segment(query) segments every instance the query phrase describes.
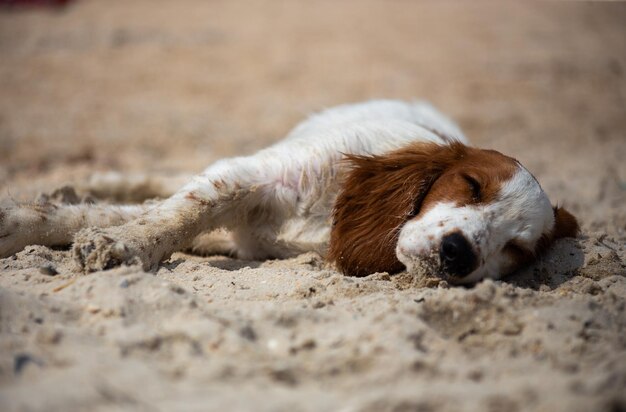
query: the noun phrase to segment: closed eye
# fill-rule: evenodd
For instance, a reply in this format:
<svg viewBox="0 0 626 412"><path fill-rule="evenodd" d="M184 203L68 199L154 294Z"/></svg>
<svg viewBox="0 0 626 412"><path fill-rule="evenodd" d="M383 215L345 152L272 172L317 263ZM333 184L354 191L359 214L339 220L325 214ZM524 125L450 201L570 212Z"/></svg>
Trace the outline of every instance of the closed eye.
<svg viewBox="0 0 626 412"><path fill-rule="evenodd" d="M409 212L407 217L410 218L416 217L418 213L419 213L421 205L421 199L414 201L413 209Z"/></svg>
<svg viewBox="0 0 626 412"><path fill-rule="evenodd" d="M413 209L407 213L407 217L412 218L418 215L421 209L422 203L427 194L434 183L435 179L434 178L426 183L426 184L421 186L419 193L416 195L416 199L414 200Z"/></svg>
<svg viewBox="0 0 626 412"><path fill-rule="evenodd" d="M468 175L463 175L464 180L465 179L469 186L471 191L472 196L472 200L475 202L480 202L482 199L481 186L479 182L474 178Z"/></svg>

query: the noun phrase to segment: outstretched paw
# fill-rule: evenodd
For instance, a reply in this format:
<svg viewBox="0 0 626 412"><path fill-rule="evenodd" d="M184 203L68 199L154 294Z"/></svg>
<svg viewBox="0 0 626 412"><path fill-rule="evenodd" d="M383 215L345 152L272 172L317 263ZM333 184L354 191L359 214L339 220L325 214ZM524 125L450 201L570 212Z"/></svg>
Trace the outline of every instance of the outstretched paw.
<svg viewBox="0 0 626 412"><path fill-rule="evenodd" d="M11 210L7 207L4 208L0 207L0 258L6 257L20 250L15 238L17 234L16 227L18 226L11 220Z"/></svg>
<svg viewBox="0 0 626 412"><path fill-rule="evenodd" d="M90 228L82 230L76 235L72 251L74 258L80 269L86 272L92 272L111 269L123 265L141 265L145 268L150 266L150 263L131 242L119 240L121 237L120 227L106 229Z"/></svg>
<svg viewBox="0 0 626 412"><path fill-rule="evenodd" d="M30 204L20 205L11 201L4 201L0 206L0 258L7 257L20 251L26 246L32 244L37 244L48 245L51 243L48 235L48 229L47 224L49 215L55 206L48 204Z"/></svg>

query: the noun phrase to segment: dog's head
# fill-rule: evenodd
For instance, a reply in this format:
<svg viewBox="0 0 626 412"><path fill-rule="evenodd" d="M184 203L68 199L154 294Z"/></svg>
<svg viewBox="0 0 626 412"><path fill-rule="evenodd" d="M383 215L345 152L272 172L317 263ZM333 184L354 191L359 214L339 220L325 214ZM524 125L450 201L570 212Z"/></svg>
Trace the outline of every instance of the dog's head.
<svg viewBox="0 0 626 412"><path fill-rule="evenodd" d="M455 142L449 144L418 143L381 156L347 156L352 165L335 204L329 256L345 274L361 276L380 271L396 272L406 268L411 272L425 271L455 283L470 283L486 277L496 278L509 273L528 262L558 238L577 235L578 229L577 220L563 208L553 207L536 179L519 162L496 151L478 149Z"/></svg>

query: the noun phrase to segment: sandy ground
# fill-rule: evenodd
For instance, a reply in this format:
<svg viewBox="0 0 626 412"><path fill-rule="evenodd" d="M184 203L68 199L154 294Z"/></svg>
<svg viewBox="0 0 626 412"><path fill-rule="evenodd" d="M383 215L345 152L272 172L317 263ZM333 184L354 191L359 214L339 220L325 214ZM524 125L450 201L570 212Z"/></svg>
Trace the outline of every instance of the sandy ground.
<svg viewBox="0 0 626 412"><path fill-rule="evenodd" d="M314 253L288 260L257 262L176 254L153 275L131 267L77 277L67 251L34 246L0 262L0 409L4 411L132 410L405 411L626 411L626 79L626 4L546 3L517 4L433 2L380 2L80 1L61 11L40 10L0 12L0 197L27 200L67 183L80 183L95 171L196 172L222 156L251 152L278 139L305 114L332 105L375 97L428 99L458 121L475 144L514 155L536 175L554 202L564 204L582 220L583 236L560 242L540 262L502 281L485 281L470 289L426 284L406 274L376 274L360 279L342 277Z"/></svg>

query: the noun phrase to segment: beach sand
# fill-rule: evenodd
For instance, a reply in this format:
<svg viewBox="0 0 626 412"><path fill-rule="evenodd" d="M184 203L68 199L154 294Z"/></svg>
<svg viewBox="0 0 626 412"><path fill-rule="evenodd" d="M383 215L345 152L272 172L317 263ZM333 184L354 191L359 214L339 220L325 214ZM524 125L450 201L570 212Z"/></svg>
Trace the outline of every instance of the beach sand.
<svg viewBox="0 0 626 412"><path fill-rule="evenodd" d="M466 288L408 275L379 273L363 278L346 278L312 252L288 260L250 261L176 253L153 274L133 266L78 276L68 250L31 246L0 262L0 409L4 411L204 410L253 411L625 411L626 401L626 3L501 3L327 1L251 2L209 1L162 2L146 1L78 1L63 9L8 10L0 13L0 198L27 201L67 184L78 185L95 172L196 173L220 157L251 153L278 140L305 115L332 105L375 98L426 99L457 121L475 145L499 150L520 160L538 179L554 203L562 204L579 218L584 233L577 239L560 240L540 261L512 276Z"/></svg>

